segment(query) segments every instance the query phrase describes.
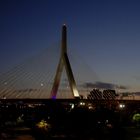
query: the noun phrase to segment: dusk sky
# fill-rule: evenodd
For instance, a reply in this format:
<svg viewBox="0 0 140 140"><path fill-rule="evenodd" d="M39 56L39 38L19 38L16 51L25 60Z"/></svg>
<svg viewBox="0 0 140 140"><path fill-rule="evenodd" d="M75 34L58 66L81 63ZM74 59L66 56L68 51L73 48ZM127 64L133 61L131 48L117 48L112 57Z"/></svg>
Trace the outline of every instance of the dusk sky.
<svg viewBox="0 0 140 140"><path fill-rule="evenodd" d="M126 86L128 91L140 91L140 19L140 0L0 0L0 73L5 72L19 63L32 56L36 54L42 50L52 45L61 39L61 28L64 22L68 28L68 47L76 50L83 58L87 63L99 77L102 82L109 83Z"/></svg>

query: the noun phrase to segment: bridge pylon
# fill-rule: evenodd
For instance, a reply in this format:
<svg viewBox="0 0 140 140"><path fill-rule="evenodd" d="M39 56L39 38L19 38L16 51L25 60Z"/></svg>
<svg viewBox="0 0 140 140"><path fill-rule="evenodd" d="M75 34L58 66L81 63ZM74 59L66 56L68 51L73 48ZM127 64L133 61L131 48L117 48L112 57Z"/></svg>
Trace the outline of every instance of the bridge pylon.
<svg viewBox="0 0 140 140"><path fill-rule="evenodd" d="M51 97L52 99L56 99L56 97L58 90L59 86L62 73L64 67L65 67L67 76L68 78L70 88L72 93L74 97L74 98L78 98L80 97L77 89L76 84L73 73L70 63L67 53L67 28L65 24L62 27L62 33L61 48L61 54L60 59L58 64L56 73L53 84L51 92Z"/></svg>

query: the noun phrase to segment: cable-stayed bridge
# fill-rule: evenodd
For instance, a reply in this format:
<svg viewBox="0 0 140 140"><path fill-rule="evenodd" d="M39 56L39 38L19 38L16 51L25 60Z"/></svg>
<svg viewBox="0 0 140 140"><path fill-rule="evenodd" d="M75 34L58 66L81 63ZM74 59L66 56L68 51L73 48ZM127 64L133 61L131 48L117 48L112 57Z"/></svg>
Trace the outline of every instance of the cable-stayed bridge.
<svg viewBox="0 0 140 140"><path fill-rule="evenodd" d="M45 49L38 54L28 59L6 72L0 75L0 99L51 99L49 98L67 99L80 98L81 96L85 98L94 100L105 99L114 99L114 91L110 90L110 91L106 90L102 92L99 90L93 89L95 85L98 85L97 81L99 81L98 76L93 71L84 61L81 56L69 47L67 49L67 30L66 25L63 25L62 30L62 37L60 42ZM126 99L132 100L136 99L133 95L125 97ZM119 98L122 99L124 98Z"/></svg>
<svg viewBox="0 0 140 140"><path fill-rule="evenodd" d="M85 86L87 81L88 82L94 82L98 80L98 76L94 73L82 59L80 56L79 59L77 54L75 54L75 50L71 52L70 47L67 51L67 30L65 25L63 25L62 30L62 38L60 42L56 45L54 45L44 50L37 55L24 61L24 62L16 66L12 69L5 73L0 76L0 98L7 99L36 99L61 98L65 98L66 99L78 97L79 99L80 95L84 96L88 94L90 89L89 88Z"/></svg>

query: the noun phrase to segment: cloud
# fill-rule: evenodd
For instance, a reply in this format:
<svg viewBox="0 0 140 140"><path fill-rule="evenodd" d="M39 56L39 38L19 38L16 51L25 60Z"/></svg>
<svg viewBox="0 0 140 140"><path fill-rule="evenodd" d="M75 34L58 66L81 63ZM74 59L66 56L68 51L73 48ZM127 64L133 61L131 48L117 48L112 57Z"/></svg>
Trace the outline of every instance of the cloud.
<svg viewBox="0 0 140 140"><path fill-rule="evenodd" d="M116 85L116 88L124 90L129 88L128 87L120 85L121 86Z"/></svg>
<svg viewBox="0 0 140 140"><path fill-rule="evenodd" d="M91 82L87 82L85 83L84 83L83 87L92 88L97 88L110 89L117 89L115 88L120 89L128 89L128 87L121 85L112 84L112 83L98 82L93 83Z"/></svg>

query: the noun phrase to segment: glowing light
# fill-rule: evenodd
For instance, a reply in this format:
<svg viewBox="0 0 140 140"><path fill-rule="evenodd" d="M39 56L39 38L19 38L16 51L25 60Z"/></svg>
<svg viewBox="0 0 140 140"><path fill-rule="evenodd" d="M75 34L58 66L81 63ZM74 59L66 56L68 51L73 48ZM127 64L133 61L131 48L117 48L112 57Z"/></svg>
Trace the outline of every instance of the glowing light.
<svg viewBox="0 0 140 140"><path fill-rule="evenodd" d="M84 102L80 102L80 105L83 106L86 104Z"/></svg>
<svg viewBox="0 0 140 140"><path fill-rule="evenodd" d="M71 107L72 110L74 108L74 104L72 103L70 103Z"/></svg>
<svg viewBox="0 0 140 140"><path fill-rule="evenodd" d="M56 98L55 94L53 97L52 95L52 99L56 99Z"/></svg>
<svg viewBox="0 0 140 140"><path fill-rule="evenodd" d="M121 109L125 108L125 104L119 104L119 106Z"/></svg>
<svg viewBox="0 0 140 140"><path fill-rule="evenodd" d="M42 83L39 85L44 86L44 84Z"/></svg>
<svg viewBox="0 0 140 140"><path fill-rule="evenodd" d="M139 113L135 113L137 114L134 114L132 120L135 121L140 121L140 114Z"/></svg>
<svg viewBox="0 0 140 140"><path fill-rule="evenodd" d="M94 109L93 106L89 106L88 109Z"/></svg>
<svg viewBox="0 0 140 140"><path fill-rule="evenodd" d="M45 130L48 126L48 125L45 120L41 120L36 126L39 128L44 128Z"/></svg>

